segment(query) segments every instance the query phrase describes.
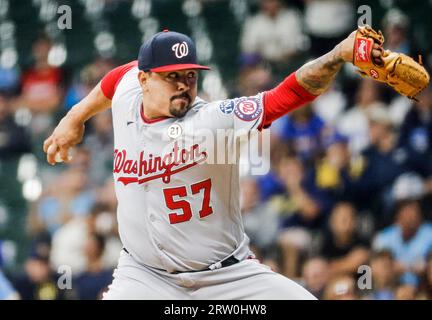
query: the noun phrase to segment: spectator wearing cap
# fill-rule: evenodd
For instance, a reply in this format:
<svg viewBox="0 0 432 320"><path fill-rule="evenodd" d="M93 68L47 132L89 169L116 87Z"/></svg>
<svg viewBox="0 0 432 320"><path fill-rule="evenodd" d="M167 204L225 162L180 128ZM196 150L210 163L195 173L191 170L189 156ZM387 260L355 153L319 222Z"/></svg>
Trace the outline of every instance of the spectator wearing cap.
<svg viewBox="0 0 432 320"><path fill-rule="evenodd" d="M413 172L409 172L399 175L392 187L392 199L395 203L399 201L406 200L419 200L423 198L426 190L426 186L424 180L417 174Z"/></svg>
<svg viewBox="0 0 432 320"><path fill-rule="evenodd" d="M283 194L285 191L285 187L283 182L272 167L271 170L265 175L257 177L257 181L259 185L260 193L260 198L262 201L266 201L270 199L270 198L274 196Z"/></svg>
<svg viewBox="0 0 432 320"><path fill-rule="evenodd" d="M308 174L306 184L310 188L315 190L321 201L322 209L325 215L328 215L333 206L339 201L344 200L356 203L361 203L365 191L361 189L363 187L359 180L363 174L364 164L361 158L356 157L352 157L348 147L348 138L328 127L324 132L322 139L323 146L325 151L323 156L318 160Z"/></svg>
<svg viewBox="0 0 432 320"><path fill-rule="evenodd" d="M305 41L302 26L301 15L297 10L284 6L282 0L259 0L260 11L255 15L247 19L244 25L241 40L241 46L242 52L249 53L258 53L267 61L275 63L285 63L302 49Z"/></svg>
<svg viewBox="0 0 432 320"><path fill-rule="evenodd" d="M405 200L415 200L419 201L423 210L425 220L431 221L432 215L432 205L430 195L430 189L431 179L424 179L415 172L408 172L399 176L396 180L392 187L391 209L394 209L395 205L399 202Z"/></svg>
<svg viewBox="0 0 432 320"><path fill-rule="evenodd" d="M369 133L371 144L367 149L363 151L362 155L366 164L365 173L362 178L362 183L369 188L370 195L369 202L374 210L380 213L378 217L378 222L380 225L387 223L387 216L390 212L392 205L392 191L393 185L397 178L404 173L411 172L417 173L424 178L431 176L430 167L428 161L417 154L397 144L397 133L393 123L386 109L382 108L377 108L372 110L368 113L369 121Z"/></svg>
<svg viewBox="0 0 432 320"><path fill-rule="evenodd" d="M285 195L273 197L270 201L272 206L280 214L280 224L282 228L299 227L304 227L308 229L318 228L321 223L321 211L319 199L315 194L315 190L305 185L305 169L300 159L296 155L292 154L284 157L278 162L278 174L285 185L286 191Z"/></svg>
<svg viewBox="0 0 432 320"><path fill-rule="evenodd" d="M321 138L325 125L324 121L314 112L310 104L290 113L285 119L281 132L281 137L283 141L285 141L292 146L292 148L305 164L311 164L315 158L322 149L322 145Z"/></svg>
<svg viewBox="0 0 432 320"><path fill-rule="evenodd" d="M239 59L240 67L236 83L237 83L235 90L231 94L231 96L250 96L254 95L258 92L265 91L271 89L274 85L274 80L273 75L271 71L268 66L264 63L263 59L259 54L253 53L242 53Z"/></svg>
<svg viewBox="0 0 432 320"><path fill-rule="evenodd" d="M410 24L409 17L403 13L400 9L396 8L391 8L385 15L382 22L383 26L383 32L385 39L385 45L386 49L396 52L403 53L409 55L417 54L416 50L413 48L413 44L408 37L409 35L409 26Z"/></svg>
<svg viewBox="0 0 432 320"><path fill-rule="evenodd" d="M396 205L394 224L377 233L373 243L374 250L381 250L386 249L391 251L397 264L397 270L402 274L400 283L418 286L418 276L425 270L426 258L432 247L432 224L428 222L424 222L422 210L418 201L414 200L402 200Z"/></svg>
<svg viewBox="0 0 432 320"><path fill-rule="evenodd" d="M24 272L15 276L12 281L15 288L23 300L60 300L65 298L65 291L60 289L58 286L59 275L52 270L49 263L50 247L50 243L45 239L36 239L32 245L29 255L25 263Z"/></svg>
<svg viewBox="0 0 432 320"><path fill-rule="evenodd" d="M329 229L325 234L323 240L320 254L329 260L329 271L332 276L346 273L356 275L359 266L367 262L369 258L369 242L361 237L357 231L357 214L355 209L349 202L340 202L335 205L331 213L329 221Z"/></svg>

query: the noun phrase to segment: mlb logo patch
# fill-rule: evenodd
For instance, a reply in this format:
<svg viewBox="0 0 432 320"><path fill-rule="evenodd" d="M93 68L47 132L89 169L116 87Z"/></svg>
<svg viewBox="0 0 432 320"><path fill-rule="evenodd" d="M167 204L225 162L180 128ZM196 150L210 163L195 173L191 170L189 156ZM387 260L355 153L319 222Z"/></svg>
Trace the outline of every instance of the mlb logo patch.
<svg viewBox="0 0 432 320"><path fill-rule="evenodd" d="M240 119L244 121L252 121L258 118L261 114L262 110L259 99L255 98L246 98L238 101L234 110L235 115Z"/></svg>
<svg viewBox="0 0 432 320"><path fill-rule="evenodd" d="M233 100L225 100L227 101L223 101L219 106L220 110L225 114L231 114L233 112L234 108L235 105Z"/></svg>

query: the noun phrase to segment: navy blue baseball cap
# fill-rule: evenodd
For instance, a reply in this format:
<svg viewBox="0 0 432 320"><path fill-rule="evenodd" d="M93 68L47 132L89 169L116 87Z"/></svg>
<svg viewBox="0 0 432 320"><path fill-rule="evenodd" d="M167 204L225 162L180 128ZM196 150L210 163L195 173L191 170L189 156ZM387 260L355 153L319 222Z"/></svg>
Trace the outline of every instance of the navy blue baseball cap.
<svg viewBox="0 0 432 320"><path fill-rule="evenodd" d="M323 137L323 144L325 148L328 148L334 144L336 144L340 143L345 144L349 143L349 138L346 136L335 131L326 136Z"/></svg>
<svg viewBox="0 0 432 320"><path fill-rule="evenodd" d="M196 48L194 43L191 38L183 34L166 30L165 30L154 35L141 46L138 57L138 68L143 71L162 72L190 69L198 69L209 70L209 67L197 64Z"/></svg>

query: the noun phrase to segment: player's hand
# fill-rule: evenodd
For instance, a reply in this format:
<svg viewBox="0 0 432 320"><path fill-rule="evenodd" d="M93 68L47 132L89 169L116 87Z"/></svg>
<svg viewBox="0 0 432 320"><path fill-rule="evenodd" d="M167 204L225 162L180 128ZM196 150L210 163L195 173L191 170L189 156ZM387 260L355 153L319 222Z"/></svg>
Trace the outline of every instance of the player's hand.
<svg viewBox="0 0 432 320"><path fill-rule="evenodd" d="M51 135L44 141L43 148L44 151L47 155L47 162L52 165L54 165L58 162L67 162L71 160L69 153L70 148L81 142L84 132L84 123L74 118L71 114L67 114L59 123Z"/></svg>
<svg viewBox="0 0 432 320"><path fill-rule="evenodd" d="M341 57L344 61L353 63L353 57L355 38L357 30L355 30L345 39L337 45L337 47L340 51L340 52ZM382 44L374 43L373 45L372 56L374 60L374 61L377 65L381 65L383 62L382 57L384 53L384 48L383 50Z"/></svg>

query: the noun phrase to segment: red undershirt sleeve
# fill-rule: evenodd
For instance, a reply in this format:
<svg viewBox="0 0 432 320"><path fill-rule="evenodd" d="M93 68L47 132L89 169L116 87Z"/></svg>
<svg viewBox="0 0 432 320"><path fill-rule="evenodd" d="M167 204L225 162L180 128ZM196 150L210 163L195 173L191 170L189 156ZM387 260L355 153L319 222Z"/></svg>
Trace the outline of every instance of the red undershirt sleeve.
<svg viewBox="0 0 432 320"><path fill-rule="evenodd" d="M295 72L291 73L285 80L276 87L268 91L264 92L263 105L264 103L264 115L259 130L269 127L273 121L300 107L305 104L314 100L317 96L312 94L309 92L299 84L295 76Z"/></svg>
<svg viewBox="0 0 432 320"><path fill-rule="evenodd" d="M124 75L131 69L136 66L137 66L137 62L136 60L120 66L119 66L109 72L102 78L101 83L101 89L103 93L107 98L111 100L113 97L118 84Z"/></svg>

